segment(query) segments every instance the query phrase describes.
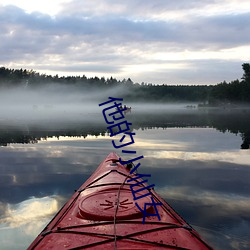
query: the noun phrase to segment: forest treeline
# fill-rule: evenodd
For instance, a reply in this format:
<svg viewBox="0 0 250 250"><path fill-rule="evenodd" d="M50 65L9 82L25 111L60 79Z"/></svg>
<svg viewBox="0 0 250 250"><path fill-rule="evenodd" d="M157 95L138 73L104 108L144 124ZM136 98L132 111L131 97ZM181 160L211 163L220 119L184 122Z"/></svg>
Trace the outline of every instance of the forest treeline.
<svg viewBox="0 0 250 250"><path fill-rule="evenodd" d="M99 91L113 89L116 87L121 87L117 97L121 97L129 101L169 102L176 101L182 101L199 102L210 105L222 105L230 103L250 103L250 64L247 63L242 64L243 74L242 78L228 82L225 81L216 85L168 85L164 84L160 85L154 85L150 83L134 83L130 78L121 80L112 77L105 79L106 78L92 77L88 78L84 75L80 76L64 76L60 77L57 75L54 76L45 74L41 74L33 70L19 69L11 69L3 67L0 67L0 87L8 88L11 87L21 87L29 89L54 84L61 84L78 88L85 92L92 90L98 89Z"/></svg>

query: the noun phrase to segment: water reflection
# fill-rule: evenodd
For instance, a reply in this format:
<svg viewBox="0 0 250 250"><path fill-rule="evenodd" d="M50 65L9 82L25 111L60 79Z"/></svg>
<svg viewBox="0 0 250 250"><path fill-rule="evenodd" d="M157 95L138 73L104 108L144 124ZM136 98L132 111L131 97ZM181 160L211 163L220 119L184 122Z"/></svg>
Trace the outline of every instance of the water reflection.
<svg viewBox="0 0 250 250"><path fill-rule="evenodd" d="M244 149L249 149L250 141L250 109L240 110L201 110L197 109L191 110L186 110L182 108L173 110L169 109L143 110L135 107L132 113L127 114L129 121L133 123L133 129L162 128L173 128L178 127L184 128L197 127L214 128L221 132L225 133L227 131L241 136L242 140L239 145L239 148ZM81 114L74 116L74 119L60 120L62 119L48 119L36 121L19 120L18 122L12 120L6 121L0 123L0 145L5 146L9 145L11 143L21 143L25 144L30 143L36 143L40 140L50 138L56 136L58 139L60 136L85 137L89 135L104 135L107 131L102 115L94 113L86 113L85 115Z"/></svg>
<svg viewBox="0 0 250 250"><path fill-rule="evenodd" d="M47 220L52 218L57 211L58 211L62 204L60 204L60 197L51 196L51 197L36 198L32 198L28 199L16 204L3 204L4 207L3 212L4 212L0 219L0 235L1 249L22 249L30 244L30 239L36 237L38 230L42 230L46 224Z"/></svg>
<svg viewBox="0 0 250 250"><path fill-rule="evenodd" d="M41 223L42 218L45 217L49 216L57 212L59 208L58 203L55 197L51 196L52 197L35 198L31 198L29 199L16 204L7 204L4 210L5 214L4 218L0 220L0 222L6 225L8 224L11 228L14 228L19 227L25 224L30 224L31 221L35 222L36 220ZM26 233L31 233L30 228L26 228Z"/></svg>
<svg viewBox="0 0 250 250"><path fill-rule="evenodd" d="M247 132L250 123L244 126L234 117L228 118L204 114L194 115L191 111L188 115L168 113L168 116L142 114L137 116L130 115L136 135L135 142L130 149L144 155L139 171L151 175L149 182L156 185L156 191L168 202L189 222L217 249L250 249L250 196L249 180L250 176L250 155L248 150L239 150L243 138L240 133ZM97 166L110 151L115 151L110 140L119 138L111 138L106 134L105 123L96 123L92 126L80 123L60 124L56 127L52 123L47 128L31 127L25 132L38 142L33 144L21 144L12 139L18 134L22 135L25 131L12 129L13 134L8 130L1 130L1 136L5 133L6 142L8 146L0 148L0 235L1 249L25 249L55 213L72 194L91 174ZM116 152L122 155L121 150ZM219 124L224 119L223 125ZM245 117L245 125L248 120Z"/></svg>

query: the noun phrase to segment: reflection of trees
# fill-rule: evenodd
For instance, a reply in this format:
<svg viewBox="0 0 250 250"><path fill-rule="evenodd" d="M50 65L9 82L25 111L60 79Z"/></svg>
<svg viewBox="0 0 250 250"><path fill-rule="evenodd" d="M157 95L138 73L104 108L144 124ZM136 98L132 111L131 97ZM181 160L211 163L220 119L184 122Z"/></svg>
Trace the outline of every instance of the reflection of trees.
<svg viewBox="0 0 250 250"><path fill-rule="evenodd" d="M133 129L169 128L174 127L209 127L214 128L224 133L227 131L236 134L240 134L243 141L241 147L243 149L248 149L250 144L250 110L188 110L190 111L174 112L166 112L162 111L157 112L143 112L145 113L133 112L126 117L127 121L132 122ZM102 124L95 123L63 124L51 124L46 129L42 129L37 126L29 126L28 133L27 130L20 127L9 129L9 126L0 126L0 146L6 146L11 143L36 143L40 140L55 137L59 138L59 136L80 137L85 137L88 135L92 135L97 136L102 135L104 136L107 131L107 126L104 120Z"/></svg>
<svg viewBox="0 0 250 250"><path fill-rule="evenodd" d="M72 124L67 124L67 126L58 124L54 124L54 127L51 123L47 129L42 129L37 126L30 126L27 133L27 125L25 129L19 127L8 129L8 126L0 126L0 146L6 146L12 143L19 143L23 144L36 143L42 139L47 140L45 139L56 137L59 139L60 136L77 137L82 137L86 138L89 135L93 135L97 136L101 135L104 136L106 131L104 126L99 125L79 124L78 125Z"/></svg>
<svg viewBox="0 0 250 250"><path fill-rule="evenodd" d="M31 135L26 135L21 131L9 131L6 133L7 132L1 133L0 131L0 146L6 146L11 143L32 144L37 143L38 141L38 140L35 136Z"/></svg>
<svg viewBox="0 0 250 250"><path fill-rule="evenodd" d="M241 149L249 149L250 145L250 132L248 133L246 133L242 135L243 143L241 145Z"/></svg>
<svg viewBox="0 0 250 250"><path fill-rule="evenodd" d="M221 109L213 110L205 109L203 110L196 110L184 112L174 113L169 112L163 113L152 113L137 115L131 120L136 120L133 122L133 126L135 129L142 128L146 128L159 127L163 128L176 127L207 127L214 128L224 133L227 131L236 134L240 134L244 143L240 146L243 150L249 148L250 142L250 109L234 110L227 110Z"/></svg>

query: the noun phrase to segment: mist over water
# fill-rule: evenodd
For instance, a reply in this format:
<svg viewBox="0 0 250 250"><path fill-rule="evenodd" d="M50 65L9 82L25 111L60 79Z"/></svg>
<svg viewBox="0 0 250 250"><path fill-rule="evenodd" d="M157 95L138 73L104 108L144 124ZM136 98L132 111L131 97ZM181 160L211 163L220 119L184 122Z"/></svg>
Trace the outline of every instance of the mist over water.
<svg viewBox="0 0 250 250"><path fill-rule="evenodd" d="M98 112L98 107L95 102L98 97L94 97L92 93L81 93L75 89L72 90L70 87L62 86L53 86L49 87L36 89L5 89L0 92L0 105L1 119L9 119L13 120L18 119L29 121L48 119L52 119L53 120L67 118L68 115L72 118L80 118L80 114L86 114L91 113Z"/></svg>
<svg viewBox="0 0 250 250"><path fill-rule="evenodd" d="M54 84L41 87L32 88L23 86L18 88L0 89L0 138L3 145L9 142L21 142L23 136L32 141L46 137L50 130L49 136L71 135L78 136L85 136L89 133L97 135L108 132L107 126L102 113L103 109L114 104L100 106L98 105L109 100L109 97L118 98L122 98L120 96L129 94L129 90L123 86L119 86L106 90L100 90L96 88L86 89L75 86L70 86L63 84ZM144 127L173 127L177 126L184 127L204 127L208 126L223 131L228 130L236 134L240 133L244 141L242 145L245 149L249 147L250 137L250 133L247 124L250 124L250 109L227 109L223 108L215 109L198 108L198 103L156 103L142 102L128 101L124 98L123 102L118 100L117 102L132 108L132 111L124 114L128 121L133 123L132 129L138 129ZM10 131L13 135L11 140L8 139L8 135L3 131ZM18 130L19 134L13 134ZM74 133L70 132L73 128ZM38 137L38 129L40 133Z"/></svg>
<svg viewBox="0 0 250 250"><path fill-rule="evenodd" d="M48 86L31 89L26 87L20 88L0 89L0 122L11 122L15 123L22 122L30 123L43 122L70 121L70 120L99 122L104 121L101 112L105 106L99 107L99 104L108 100L108 97L115 97L120 96L123 94L128 94L128 90L123 87L118 87L108 90L85 90L70 86L53 84ZM136 112L149 112L153 110L154 112L171 111L185 110L186 105L189 105L189 103L162 104L150 103L126 102L124 99L122 103L128 107L132 107L132 110Z"/></svg>
<svg viewBox="0 0 250 250"><path fill-rule="evenodd" d="M109 105L99 107L100 103L108 101L108 97L118 97L129 93L124 87L114 88L106 91L86 90L70 86L54 85L36 88L0 89L0 167L0 240L4 249L25 249L70 196L91 174L108 153L115 150L110 140L120 140L119 135L112 139L108 133L107 125L101 111ZM249 146L250 130L250 119L249 110L232 109L199 109L196 103L169 103L165 104L142 102L131 102L124 99L122 104L132 108L131 112L125 114L125 120L132 123L132 130L136 133L135 142L130 149L140 152L144 155L140 173L152 174L150 184L154 183L158 193L168 202L192 225L217 249L246 249L250 246L249 237L250 219L247 213L250 208L249 193L249 150L241 150L242 142ZM126 159L129 155L121 155L121 149L117 153ZM11 241L15 234L15 243Z"/></svg>

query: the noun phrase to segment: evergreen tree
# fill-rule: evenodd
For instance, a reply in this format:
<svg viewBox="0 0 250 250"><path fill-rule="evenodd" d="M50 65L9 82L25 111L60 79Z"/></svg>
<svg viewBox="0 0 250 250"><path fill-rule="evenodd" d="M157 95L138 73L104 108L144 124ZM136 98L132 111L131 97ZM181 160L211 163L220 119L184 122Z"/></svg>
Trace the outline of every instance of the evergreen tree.
<svg viewBox="0 0 250 250"><path fill-rule="evenodd" d="M243 81L248 82L250 82L250 64L249 63L245 63L241 65L243 66L242 67L244 72L243 77L242 76Z"/></svg>

